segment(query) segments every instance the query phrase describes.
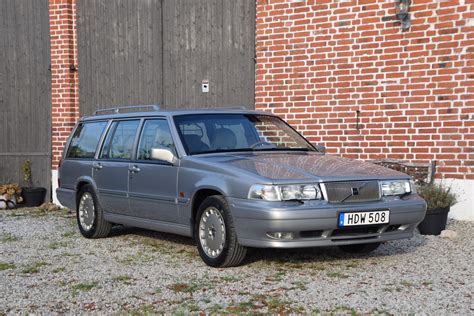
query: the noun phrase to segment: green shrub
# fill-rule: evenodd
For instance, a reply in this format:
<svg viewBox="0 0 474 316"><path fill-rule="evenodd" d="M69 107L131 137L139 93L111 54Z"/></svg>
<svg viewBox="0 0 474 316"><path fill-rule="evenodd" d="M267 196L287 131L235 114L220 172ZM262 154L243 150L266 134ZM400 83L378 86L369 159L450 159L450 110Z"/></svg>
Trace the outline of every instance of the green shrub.
<svg viewBox="0 0 474 316"><path fill-rule="evenodd" d="M428 210L438 208L447 208L452 206L457 203L457 197L455 193L451 192L451 187L446 186L442 183L431 183L433 184L424 185L417 187L417 193L426 201Z"/></svg>

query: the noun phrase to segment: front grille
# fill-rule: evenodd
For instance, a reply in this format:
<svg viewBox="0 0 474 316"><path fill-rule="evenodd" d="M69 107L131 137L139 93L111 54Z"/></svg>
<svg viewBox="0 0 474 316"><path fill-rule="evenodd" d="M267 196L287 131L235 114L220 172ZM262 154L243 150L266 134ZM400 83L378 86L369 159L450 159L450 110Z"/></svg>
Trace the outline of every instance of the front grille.
<svg viewBox="0 0 474 316"><path fill-rule="evenodd" d="M324 184L326 191L328 202L332 203L351 202L362 202L375 201L380 200L381 196L380 195L379 185L378 181L353 181L349 182L328 182Z"/></svg>

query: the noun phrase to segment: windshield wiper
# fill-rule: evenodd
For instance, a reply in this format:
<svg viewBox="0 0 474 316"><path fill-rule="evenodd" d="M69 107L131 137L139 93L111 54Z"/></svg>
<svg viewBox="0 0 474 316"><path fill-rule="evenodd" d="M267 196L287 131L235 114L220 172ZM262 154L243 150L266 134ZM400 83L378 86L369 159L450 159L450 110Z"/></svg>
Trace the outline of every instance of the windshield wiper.
<svg viewBox="0 0 474 316"><path fill-rule="evenodd" d="M267 151L303 151L307 152L311 150L308 148L261 148L257 149L253 148L238 148L236 149L223 149L213 150L198 152L194 152L190 153L191 155L206 154L220 153L239 152L246 152Z"/></svg>
<svg viewBox="0 0 474 316"><path fill-rule="evenodd" d="M194 152L190 153L191 155L204 154L220 153L235 152L251 152L255 150L251 148L240 148L238 149L225 149L211 150L198 152Z"/></svg>
<svg viewBox="0 0 474 316"><path fill-rule="evenodd" d="M308 148L260 148L258 149L254 149L254 151L304 151L306 152L311 150Z"/></svg>

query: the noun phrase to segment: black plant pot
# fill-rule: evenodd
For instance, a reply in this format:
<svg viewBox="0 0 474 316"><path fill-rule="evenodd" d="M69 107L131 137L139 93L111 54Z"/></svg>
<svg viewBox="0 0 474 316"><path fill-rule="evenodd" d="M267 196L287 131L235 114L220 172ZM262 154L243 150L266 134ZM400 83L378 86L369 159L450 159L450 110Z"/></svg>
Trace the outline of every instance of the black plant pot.
<svg viewBox="0 0 474 316"><path fill-rule="evenodd" d="M28 207L34 207L39 206L44 203L45 198L46 194L46 189L42 187L22 187L23 206Z"/></svg>
<svg viewBox="0 0 474 316"><path fill-rule="evenodd" d="M445 208L428 209L424 219L418 226L420 234L427 235L439 235L446 227L448 213L450 210L449 206Z"/></svg>

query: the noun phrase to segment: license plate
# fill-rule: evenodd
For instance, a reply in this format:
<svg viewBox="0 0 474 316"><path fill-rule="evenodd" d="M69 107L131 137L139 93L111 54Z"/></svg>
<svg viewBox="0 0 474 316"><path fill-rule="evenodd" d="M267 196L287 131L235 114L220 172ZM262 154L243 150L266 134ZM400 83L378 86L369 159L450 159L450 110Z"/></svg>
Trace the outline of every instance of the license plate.
<svg viewBox="0 0 474 316"><path fill-rule="evenodd" d="M352 226L364 225L385 224L389 223L389 210L383 211L358 212L343 212L339 214L339 218L338 223L339 227Z"/></svg>

